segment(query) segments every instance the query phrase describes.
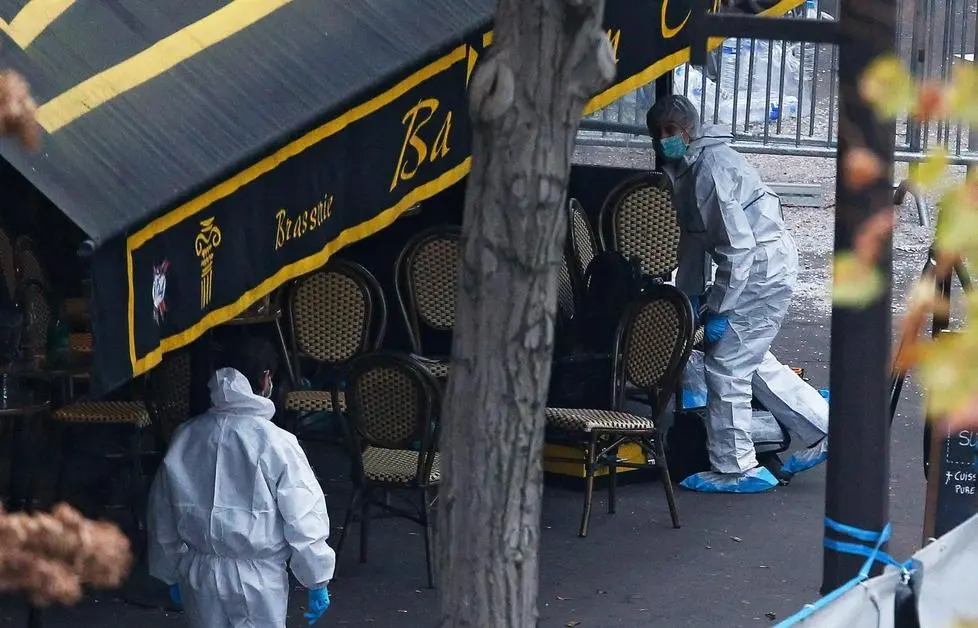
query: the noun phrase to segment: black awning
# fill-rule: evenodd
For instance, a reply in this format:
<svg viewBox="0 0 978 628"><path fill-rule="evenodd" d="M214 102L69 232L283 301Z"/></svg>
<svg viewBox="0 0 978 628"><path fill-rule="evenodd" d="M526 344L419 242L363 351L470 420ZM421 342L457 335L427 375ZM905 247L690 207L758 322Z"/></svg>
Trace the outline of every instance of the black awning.
<svg viewBox="0 0 978 628"><path fill-rule="evenodd" d="M108 0L75 4L72 0L31 0L15 18L0 0L0 14L11 34L0 63L21 71L35 87L46 132L42 154L30 155L6 145L2 153L101 246L93 258L96 383L108 389L155 366L165 352L184 346L293 278L321 266L334 252L387 226L409 208L458 182L468 174L471 136L465 91L472 69L491 39L490 20L496 0L235 0L208 14L182 0ZM689 3L682 0L607 0L605 23L619 63L616 83L589 103L589 114L687 61ZM39 28L53 5L68 6L48 27ZM785 12L804 0L781 0L772 12ZM46 8L18 21L34 2L43 2Z"/></svg>
<svg viewBox="0 0 978 628"><path fill-rule="evenodd" d="M5 23L0 66L16 69L27 78L39 103L39 118L45 130L41 153L29 154L12 145L1 146L0 153L98 244L174 206L223 174L231 174L348 102L489 22L495 2L489 0L236 0L232 2L196 2L185 0L109 0L94 2L35 0L2 0L0 14Z"/></svg>

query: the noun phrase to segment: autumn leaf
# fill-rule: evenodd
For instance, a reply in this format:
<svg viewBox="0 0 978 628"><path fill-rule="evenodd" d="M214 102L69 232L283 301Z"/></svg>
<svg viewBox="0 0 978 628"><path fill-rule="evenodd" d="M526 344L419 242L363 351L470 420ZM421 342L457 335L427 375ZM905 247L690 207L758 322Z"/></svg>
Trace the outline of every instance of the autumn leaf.
<svg viewBox="0 0 978 628"><path fill-rule="evenodd" d="M882 294L885 286L884 280L876 267L867 264L854 253L850 252L846 252L835 255L833 278L833 298L834 304L846 307L862 308L868 306Z"/></svg>
<svg viewBox="0 0 978 628"><path fill-rule="evenodd" d="M893 208L887 208L877 212L861 225L854 239L853 251L856 256L867 266L873 265L879 258L884 244L892 232L896 218Z"/></svg>
<svg viewBox="0 0 978 628"><path fill-rule="evenodd" d="M918 370L920 381L927 390L928 409L931 416L944 417L960 417L973 411L972 407L978 390L978 363L973 358L978 347L978 335L969 329L962 332L943 334L933 341L922 347Z"/></svg>
<svg viewBox="0 0 978 628"><path fill-rule="evenodd" d="M956 411L950 414L940 422L947 429L951 431L955 431L967 429L974 430L978 429L978 393L976 393ZM954 626L966 626L978 628L978 620L970 620L966 623L959 620Z"/></svg>
<svg viewBox="0 0 978 628"><path fill-rule="evenodd" d="M948 165L948 154L945 148L940 148L929 154L925 159L910 170L911 174L911 182L921 190L925 190L932 189L941 183Z"/></svg>
<svg viewBox="0 0 978 628"><path fill-rule="evenodd" d="M968 123L978 123L978 71L972 63L961 63L954 66L952 73L952 81L948 87L946 94L946 107L949 114Z"/></svg>
<svg viewBox="0 0 978 628"><path fill-rule="evenodd" d="M847 152L843 167L844 182L850 190L859 191L878 179L883 175L884 165L874 152L864 147L856 147Z"/></svg>
<svg viewBox="0 0 978 628"><path fill-rule="evenodd" d="M969 191L966 186L959 186L945 194L939 204L939 212L935 234L935 247L944 254L965 254L976 249L978 245L978 200Z"/></svg>
<svg viewBox="0 0 978 628"><path fill-rule="evenodd" d="M10 70L0 70L0 135L16 137L24 146L35 150L39 144L40 129L36 119L36 104L31 95L29 86L25 79L18 73Z"/></svg>
<svg viewBox="0 0 978 628"><path fill-rule="evenodd" d="M929 120L943 117L947 111L947 98L943 86L935 81L929 80L922 84L918 92L915 106L913 112L913 116L919 121Z"/></svg>
<svg viewBox="0 0 978 628"><path fill-rule="evenodd" d="M934 273L928 273L915 282L909 294L907 311L900 323L900 342L893 359L893 371L902 373L907 371L919 362L925 349L926 342L921 337L921 332L930 315L947 314L951 304L937 291L937 279Z"/></svg>
<svg viewBox="0 0 978 628"><path fill-rule="evenodd" d="M878 58L869 65L859 82L859 92L862 98L873 107L878 117L883 120L893 120L902 113L914 109L917 101L913 80L902 61L895 55L887 55Z"/></svg>

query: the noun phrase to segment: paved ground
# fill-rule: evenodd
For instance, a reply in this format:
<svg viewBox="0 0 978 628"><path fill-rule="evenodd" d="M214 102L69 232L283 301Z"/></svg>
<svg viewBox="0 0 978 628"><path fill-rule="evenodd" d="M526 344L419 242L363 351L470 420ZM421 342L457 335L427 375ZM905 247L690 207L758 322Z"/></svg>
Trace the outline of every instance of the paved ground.
<svg viewBox="0 0 978 628"><path fill-rule="evenodd" d="M760 496L705 496L681 491L678 496L684 528L671 530L664 498L659 483L634 483L621 488L618 515L605 515L600 495L587 539L576 538L582 495L572 488L551 485L545 493L541 562L540 626L548 627L610 628L616 626L722 626L731 628L769 625L816 598L821 578L821 525L824 497L824 468L796 478L792 485ZM388 519L373 526L370 562L362 565L356 561L356 531L339 565L339 579L331 588L334 604L324 625L413 627L432 626L436 594L424 588L423 543L418 530L403 522ZM788 219L799 241L806 270L789 320L775 348L784 361L806 367L814 386L828 383L829 313L827 302L828 252L831 248L831 208L788 210ZM894 427L892 449L891 516L894 528L893 555L906 557L918 547L923 515L923 477L921 467L921 426L918 391L911 381ZM100 594L75 608L52 610L45 619L46 627L160 627L183 625L179 614L144 610L122 604L110 594ZM896 239L898 296L922 263L928 234L905 220ZM328 493L331 513L338 523L348 495L338 459L326 450L314 453ZM16 603L0 602L0 625L23 625L23 614ZM300 626L303 595L294 596L292 626ZM812 172L812 165L785 166L784 176L800 171ZM769 180L781 164L761 163ZM832 168L818 165L828 182Z"/></svg>

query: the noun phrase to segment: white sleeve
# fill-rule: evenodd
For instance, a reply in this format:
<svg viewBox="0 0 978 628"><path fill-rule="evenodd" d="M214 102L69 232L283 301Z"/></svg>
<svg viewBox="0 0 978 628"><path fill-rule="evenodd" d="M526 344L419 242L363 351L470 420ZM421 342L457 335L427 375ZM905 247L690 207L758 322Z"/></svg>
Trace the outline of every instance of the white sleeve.
<svg viewBox="0 0 978 628"><path fill-rule="evenodd" d="M150 575L169 585L176 583L178 579L177 565L180 555L186 551L186 546L178 534L177 526L169 494L168 482L165 467L161 466L151 487L148 504L148 561Z"/></svg>
<svg viewBox="0 0 978 628"><path fill-rule="evenodd" d="M710 311L724 315L736 305L747 284L755 255L756 241L744 209L736 196L730 173L724 171L722 165L714 163L714 167L698 168L696 184L697 202L712 244L714 260L717 266L714 282L707 300L707 306Z"/></svg>
<svg viewBox="0 0 978 628"><path fill-rule="evenodd" d="M335 565L335 553L327 543L330 527L324 493L303 451L296 440L291 437L283 448L282 472L278 480L276 491L279 512L284 521L285 539L291 549L290 567L300 584L309 589L323 587L332 579Z"/></svg>

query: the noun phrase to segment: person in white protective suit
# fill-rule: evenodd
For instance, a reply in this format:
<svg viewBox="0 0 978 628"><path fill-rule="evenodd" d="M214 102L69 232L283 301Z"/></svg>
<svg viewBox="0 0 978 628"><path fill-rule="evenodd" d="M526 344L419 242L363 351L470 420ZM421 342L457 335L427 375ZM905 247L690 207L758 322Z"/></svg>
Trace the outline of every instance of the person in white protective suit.
<svg viewBox="0 0 978 628"><path fill-rule="evenodd" d="M693 475L681 484L688 489L706 492L760 492L778 485L771 471L758 465L751 437L752 395L807 446L785 462L783 469L789 475L812 468L827 458L828 408L827 393L820 394L768 351L785 317L798 275L798 256L795 244L785 225L779 197L763 183L758 172L730 145L731 135L719 127L701 128L695 106L683 96L671 95L657 101L647 114L647 124L656 149L656 162L672 181L673 197L681 229L676 286L689 296L696 312L705 304L705 366L707 390L708 444L712 471ZM713 260L717 268L712 288L706 291Z"/></svg>
<svg viewBox="0 0 978 628"><path fill-rule="evenodd" d="M269 398L277 356L270 343L255 338L236 345L210 380L211 410L182 424L175 432L151 490L149 504L149 566L151 575L171 586L171 598L182 606L192 628L285 628L290 585L288 567L309 593L308 622L315 623L330 604L326 586L333 576L335 555L327 543L330 527L324 494L296 437L271 423L276 408Z"/></svg>

